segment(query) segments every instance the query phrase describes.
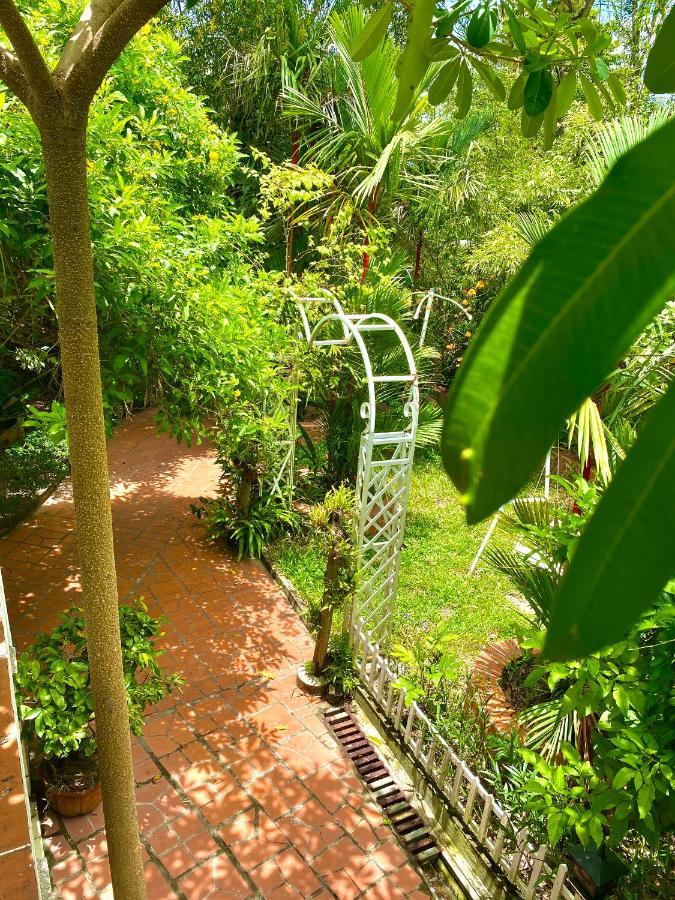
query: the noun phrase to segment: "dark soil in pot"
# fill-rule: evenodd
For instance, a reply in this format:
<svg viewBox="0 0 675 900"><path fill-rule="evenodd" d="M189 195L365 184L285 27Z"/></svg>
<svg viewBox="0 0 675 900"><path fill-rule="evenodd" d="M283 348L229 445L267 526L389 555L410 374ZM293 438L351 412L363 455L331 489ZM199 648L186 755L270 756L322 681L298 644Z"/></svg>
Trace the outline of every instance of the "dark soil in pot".
<svg viewBox="0 0 675 900"><path fill-rule="evenodd" d="M343 706L347 699L344 693L330 686L329 686L326 693L326 699L332 706Z"/></svg>

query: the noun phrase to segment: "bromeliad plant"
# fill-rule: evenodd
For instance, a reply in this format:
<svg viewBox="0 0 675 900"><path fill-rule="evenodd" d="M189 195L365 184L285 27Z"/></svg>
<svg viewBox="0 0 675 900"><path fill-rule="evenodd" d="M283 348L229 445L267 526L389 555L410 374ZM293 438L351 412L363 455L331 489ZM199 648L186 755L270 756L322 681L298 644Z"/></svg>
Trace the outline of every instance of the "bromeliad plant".
<svg viewBox="0 0 675 900"><path fill-rule="evenodd" d="M39 635L33 644L21 654L15 678L20 718L29 737L29 746L40 754L46 766L48 780L54 786L66 786L72 780L81 785L84 772L92 784L97 782L95 719L84 620L79 609L72 608L63 614L61 622L52 632ZM183 683L181 675L163 671L158 661L163 652L156 643L161 634L162 619L151 616L142 598L129 605L120 606L119 612L124 675L131 731L138 736L142 730L144 713L147 707L160 701Z"/></svg>
<svg viewBox="0 0 675 900"><path fill-rule="evenodd" d="M198 518L204 518L208 527L209 538L214 541L225 539L229 541L237 548L238 561L244 557L259 558L262 554L266 545L284 531L294 532L300 523L297 515L279 495L266 498L256 497L249 502L246 514L240 514L236 505L226 498L219 498L212 500L203 499L203 505L198 507L194 504L191 508Z"/></svg>

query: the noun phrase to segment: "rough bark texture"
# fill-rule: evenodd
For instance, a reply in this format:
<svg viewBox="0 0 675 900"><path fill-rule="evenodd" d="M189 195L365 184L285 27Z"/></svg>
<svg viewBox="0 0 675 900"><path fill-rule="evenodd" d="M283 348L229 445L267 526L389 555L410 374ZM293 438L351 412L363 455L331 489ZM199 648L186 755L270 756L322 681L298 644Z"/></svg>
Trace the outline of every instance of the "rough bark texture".
<svg viewBox="0 0 675 900"><path fill-rule="evenodd" d="M86 162L86 112L63 110L51 121L40 123L44 155L54 259L62 372L69 431L72 480L92 690L96 715L97 739L107 837L114 895L121 900L145 900L146 895L140 850L127 703L123 676L113 539L99 361L92 253L87 193Z"/></svg>
<svg viewBox="0 0 675 900"><path fill-rule="evenodd" d="M238 511L241 518L246 519L249 515L253 497L253 491L256 478L256 474L254 470L247 467L243 467L240 474L240 478L236 492L236 498Z"/></svg>
<svg viewBox="0 0 675 900"><path fill-rule="evenodd" d="M317 676L321 675L326 664L328 649L332 627L333 613L332 598L335 592L335 587L339 574L340 556L335 550L331 550L328 555L324 579L324 590L323 605L321 610L319 627L313 657L313 673Z"/></svg>

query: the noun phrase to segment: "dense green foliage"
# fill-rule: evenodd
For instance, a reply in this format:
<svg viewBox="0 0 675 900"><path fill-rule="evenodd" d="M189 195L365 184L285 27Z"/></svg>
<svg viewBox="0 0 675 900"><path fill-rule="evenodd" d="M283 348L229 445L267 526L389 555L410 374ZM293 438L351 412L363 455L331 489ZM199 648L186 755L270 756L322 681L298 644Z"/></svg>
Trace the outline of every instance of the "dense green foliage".
<svg viewBox="0 0 675 900"><path fill-rule="evenodd" d="M279 306L277 279L256 273L255 265L262 236L258 220L241 216L233 200L241 180L239 147L234 137L216 128L201 101L183 86L180 68L181 52L178 43L160 26L145 29L116 64L92 110L89 129L90 191L105 410L111 420L135 406L153 403L161 407L165 424L182 438L202 429L206 416L234 401L266 366L273 349L269 311ZM23 399L59 395L59 380L52 264L38 135L26 112L6 95L0 105L3 129L0 145L0 247L4 274L0 291L0 329L6 338L0 347L0 370L19 383L12 394ZM49 9L50 20L39 23L44 34L71 19L74 5Z"/></svg>
<svg viewBox="0 0 675 900"><path fill-rule="evenodd" d="M672 409L673 287L673 124L667 99L656 104L641 83L647 50L667 12L662 0L603 10L523 0L470 3L314 3L303 0L208 0L169 11L139 35L115 65L92 108L88 151L102 376L108 428L136 408L156 406L159 425L181 440L212 436L223 473L222 495L198 508L212 536L253 557L286 531L272 553L309 602L310 621L327 635L353 585L350 538L342 528L354 478L365 394L361 361L353 346L310 352L298 340L296 298L330 290L348 312L382 312L398 320L414 346L423 402L392 645L409 702L415 698L516 818L527 818L531 836L564 849L570 841L613 845L654 862L658 887L673 811L674 730L663 710L672 707L672 595L656 598L672 571ZM14 98L0 93L0 427L23 421L32 431L0 456L0 512L16 510L68 472L64 426L48 219L38 133ZM82 622L73 616L21 660L22 711L49 757L94 750ZM484 643L519 634L523 654L507 673L523 702L524 753L518 736L491 736L479 704L467 709L465 672ZM137 606L121 614L132 723L139 730L143 708L171 686L155 663L157 623ZM547 448L567 440L575 447L584 476L558 486L553 502L511 501L540 464ZM339 498L340 527L325 502L303 523L281 474L291 435L288 413L297 393L301 420L296 498ZM41 45L67 34L80 9L71 1L26 10ZM672 91L672 11L645 72L648 90ZM333 686L349 693L356 683L352 653L344 638L333 634L324 671ZM461 519L467 503L473 520L509 503L477 574L467 574L485 527L468 528ZM452 387L445 450L460 493L449 484L432 452L440 432L439 384ZM380 375L402 371L397 345L373 337L371 354ZM402 395L392 387L376 410L382 430L402 420ZM413 289L437 291L423 350ZM551 663L540 652L551 620L560 637L554 649L575 659ZM137 683L134 672L148 665L151 679ZM590 638L574 629L595 622ZM343 560L328 579L330 558Z"/></svg>
<svg viewBox="0 0 675 900"><path fill-rule="evenodd" d="M51 633L38 635L34 643L19 657L16 681L20 717L27 725L46 759L87 758L96 751L96 738L92 726L94 715L84 621L81 610L73 608L63 614L61 622ZM162 620L150 616L141 598L131 605L120 606L120 625L124 671L131 727L135 734L141 734L145 707L161 700L182 683L179 675L164 672L157 661L163 651L157 647L156 640L161 634Z"/></svg>
<svg viewBox="0 0 675 900"><path fill-rule="evenodd" d="M0 534L11 528L33 508L41 494L60 482L69 472L67 448L63 442L55 444L45 432L39 429L33 429L17 442L0 451Z"/></svg>
<svg viewBox="0 0 675 900"><path fill-rule="evenodd" d="M492 513L523 485L554 440L563 419L599 386L637 337L671 297L674 284L675 183L672 162L675 145L675 122L671 118L620 157L594 195L542 237L514 280L505 288L485 321L456 382L448 407L443 446L447 470L463 494L471 522ZM657 405L585 533L578 554L552 603L548 652L559 657L590 652L621 637L673 574L672 534L675 493L672 422L675 393L672 383ZM647 67L647 85L663 91L675 86L675 77L662 62L671 53L670 26L673 10L662 31L668 51L658 39ZM608 623L603 611L611 601L615 613ZM561 381L561 369L569 375Z"/></svg>

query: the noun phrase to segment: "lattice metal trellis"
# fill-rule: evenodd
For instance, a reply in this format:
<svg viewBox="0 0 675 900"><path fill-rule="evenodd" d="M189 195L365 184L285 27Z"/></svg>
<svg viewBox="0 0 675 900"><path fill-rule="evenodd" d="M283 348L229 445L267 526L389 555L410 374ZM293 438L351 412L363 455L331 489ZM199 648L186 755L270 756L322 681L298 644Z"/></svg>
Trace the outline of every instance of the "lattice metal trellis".
<svg viewBox="0 0 675 900"><path fill-rule="evenodd" d="M339 301L326 291L319 296L297 298L304 339L313 346L322 347L356 345L362 359L368 398L362 405L360 412L365 423L360 442L356 490L357 495L356 532L358 583L353 612L354 620L363 620L372 640L380 645L386 642L391 632L412 469L419 410L418 375L410 346L400 326L390 317L380 313L346 314ZM389 335L399 342L403 350L407 371L394 375L374 372L367 341L371 334ZM395 431L378 429L378 412L383 408L383 392L390 394L399 385L404 398L400 428ZM329 310L312 326L307 311L313 305L329 306ZM289 458L285 472L293 472L293 461Z"/></svg>

